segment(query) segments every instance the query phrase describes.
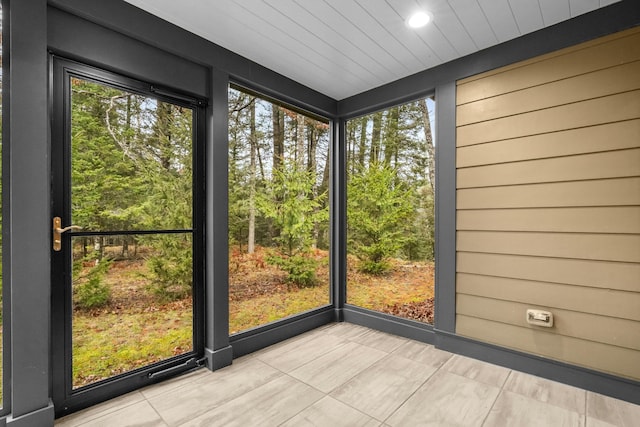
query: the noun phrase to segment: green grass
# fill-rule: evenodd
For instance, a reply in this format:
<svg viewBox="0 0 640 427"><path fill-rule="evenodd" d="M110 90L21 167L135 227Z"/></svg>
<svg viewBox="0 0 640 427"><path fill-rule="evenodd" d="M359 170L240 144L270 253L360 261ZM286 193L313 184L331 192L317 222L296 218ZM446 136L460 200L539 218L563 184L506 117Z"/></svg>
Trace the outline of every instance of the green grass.
<svg viewBox="0 0 640 427"><path fill-rule="evenodd" d="M147 313L108 313L95 316L77 313L74 317L73 356L73 381L74 387L85 385L177 355L190 351L192 347L192 315L190 306L182 309L165 310Z"/></svg>
<svg viewBox="0 0 640 427"><path fill-rule="evenodd" d="M110 270L105 280L120 290L110 305L100 310L75 310L73 320L73 387L80 387L190 351L192 347L192 307L189 299L167 304L161 304L153 299L146 290L144 275L146 268L144 263L124 265ZM326 279L316 287L300 288L276 285L282 281L274 267L250 260L245 262L246 268L236 273L245 280L244 285L230 302L229 333L233 334L329 304L329 287ZM392 273L380 276L370 276L358 272L353 261L350 257L347 281L347 300L351 304L383 312L389 305L423 301L433 295L433 263L396 262ZM328 277L328 268L323 266L317 277ZM262 292L250 291L251 287L264 288Z"/></svg>
<svg viewBox="0 0 640 427"><path fill-rule="evenodd" d="M230 302L230 321L229 328L230 334L235 333L261 325L278 320L325 305L329 304L329 287L325 284L321 284L315 287L294 290L286 293L281 293L253 298L247 300Z"/></svg>

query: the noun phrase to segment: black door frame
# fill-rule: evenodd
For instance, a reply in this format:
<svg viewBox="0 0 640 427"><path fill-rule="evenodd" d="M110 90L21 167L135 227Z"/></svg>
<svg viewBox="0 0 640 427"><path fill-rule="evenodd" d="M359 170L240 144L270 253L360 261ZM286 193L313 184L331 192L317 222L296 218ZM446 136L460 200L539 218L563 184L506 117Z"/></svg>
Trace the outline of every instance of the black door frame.
<svg viewBox="0 0 640 427"><path fill-rule="evenodd" d="M51 178L52 216L61 216L64 225L68 225L70 220L70 145L70 117L71 97L69 85L71 76L89 80L192 109L194 113L193 144L193 208L191 233L193 237L193 351L137 369L73 390L71 382L72 374L71 322L72 314L70 287L68 283L71 273L71 264L69 256L71 233L62 234L62 252L51 251L51 319L52 397L58 417L192 369L202 365L198 361L204 355L204 264L204 200L205 122L206 100L165 87L160 87L118 74L57 56L50 55L51 157Z"/></svg>

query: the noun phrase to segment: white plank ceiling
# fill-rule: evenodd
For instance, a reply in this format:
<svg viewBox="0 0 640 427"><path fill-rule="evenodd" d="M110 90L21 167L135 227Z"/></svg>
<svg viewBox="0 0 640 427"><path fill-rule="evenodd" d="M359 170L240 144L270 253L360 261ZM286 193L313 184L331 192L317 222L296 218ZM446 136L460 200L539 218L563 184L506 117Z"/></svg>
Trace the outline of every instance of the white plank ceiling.
<svg viewBox="0 0 640 427"><path fill-rule="evenodd" d="M180 0L125 0L125 1L318 91L339 100L412 74L611 4L620 0ZM420 9L429 11L433 16L432 24L420 29L410 29L404 24L410 13Z"/></svg>

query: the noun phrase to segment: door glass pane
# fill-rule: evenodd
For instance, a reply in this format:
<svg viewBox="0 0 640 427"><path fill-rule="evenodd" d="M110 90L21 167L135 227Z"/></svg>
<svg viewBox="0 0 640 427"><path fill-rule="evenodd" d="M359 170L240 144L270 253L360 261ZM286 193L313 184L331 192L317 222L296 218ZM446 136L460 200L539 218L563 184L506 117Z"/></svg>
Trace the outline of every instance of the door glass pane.
<svg viewBox="0 0 640 427"><path fill-rule="evenodd" d="M72 222L90 231L161 229L189 229L192 223L192 155L193 111L187 108L78 78L71 78L72 102L71 134L72 167L71 174Z"/></svg>
<svg viewBox="0 0 640 427"><path fill-rule="evenodd" d="M94 236L80 236L72 238L73 256L73 276L72 291L73 305L72 332L73 388L81 387L153 363L189 352L193 350L192 323L192 241L190 233L174 234Z"/></svg>
<svg viewBox="0 0 640 427"><path fill-rule="evenodd" d="M347 121L347 302L361 307L427 323L433 323L434 308L435 180L434 98L427 98Z"/></svg>
<svg viewBox="0 0 640 427"><path fill-rule="evenodd" d="M72 306L71 345L73 388L80 387L170 358L193 352L193 234L192 227L193 173L193 109L78 78L71 78L71 122L70 199L72 224L82 227L82 231L74 231L71 238L71 290Z"/></svg>
<svg viewBox="0 0 640 427"><path fill-rule="evenodd" d="M329 217L328 213L329 163L329 125L256 96L231 88L229 92L229 276L230 334L235 333L329 304Z"/></svg>

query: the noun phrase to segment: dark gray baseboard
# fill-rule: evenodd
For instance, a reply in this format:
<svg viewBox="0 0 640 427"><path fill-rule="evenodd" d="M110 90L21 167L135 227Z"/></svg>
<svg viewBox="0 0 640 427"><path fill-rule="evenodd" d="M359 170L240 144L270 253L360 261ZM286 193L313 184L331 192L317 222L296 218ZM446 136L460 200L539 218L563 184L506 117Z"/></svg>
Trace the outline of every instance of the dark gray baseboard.
<svg viewBox="0 0 640 427"><path fill-rule="evenodd" d="M347 306L343 311L345 321L395 335L431 344L435 343L435 337L432 325L400 318L386 314L372 311L353 306Z"/></svg>
<svg viewBox="0 0 640 427"><path fill-rule="evenodd" d="M343 311L345 321L377 330L431 344L437 348L518 371L523 372L622 400L635 404L640 405L640 382L615 376L543 357L482 342L433 328L431 325L424 324L353 306L347 305Z"/></svg>
<svg viewBox="0 0 640 427"><path fill-rule="evenodd" d="M332 306L327 306L295 317L290 319L286 319L273 324L267 325L231 336L229 340L233 351L233 359L248 354L311 330L335 321L336 312Z"/></svg>
<svg viewBox="0 0 640 427"><path fill-rule="evenodd" d="M0 421L0 425L4 425L14 427L54 426L54 407L51 401L48 406L21 416L14 418L10 415Z"/></svg>
<svg viewBox="0 0 640 427"><path fill-rule="evenodd" d="M206 348L205 347L204 356L207 362L207 367L211 370L216 370L232 364L233 354L232 346L228 346L221 349L213 350Z"/></svg>
<svg viewBox="0 0 640 427"><path fill-rule="evenodd" d="M474 340L445 332L435 330L436 339L435 346L440 349L505 367L605 395L640 405L640 383L635 381L550 359Z"/></svg>

